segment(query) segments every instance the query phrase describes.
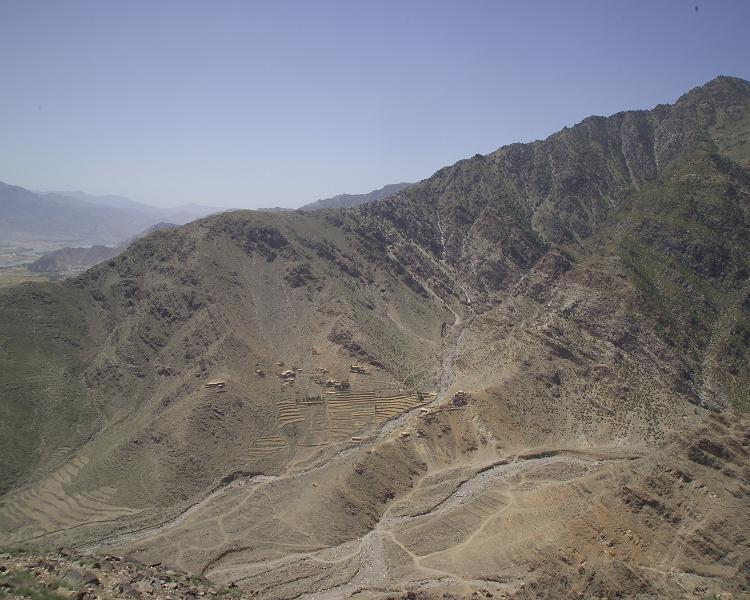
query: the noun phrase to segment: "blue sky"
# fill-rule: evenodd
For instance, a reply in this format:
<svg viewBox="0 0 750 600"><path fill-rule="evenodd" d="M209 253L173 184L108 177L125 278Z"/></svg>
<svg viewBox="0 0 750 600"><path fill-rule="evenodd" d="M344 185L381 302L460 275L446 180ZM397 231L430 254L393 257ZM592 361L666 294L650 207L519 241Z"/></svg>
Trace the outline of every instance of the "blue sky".
<svg viewBox="0 0 750 600"><path fill-rule="evenodd" d="M682 93L723 73L750 79L750 1L620 1L616 2L390 1L145 2L0 0L0 180L34 189L79 189L92 193L112 193L163 206L191 202L235 207L294 206L333 194L365 192L388 183L423 179L445 165L478 152L487 153L506 143L542 138L591 114L606 114L673 101Z"/></svg>

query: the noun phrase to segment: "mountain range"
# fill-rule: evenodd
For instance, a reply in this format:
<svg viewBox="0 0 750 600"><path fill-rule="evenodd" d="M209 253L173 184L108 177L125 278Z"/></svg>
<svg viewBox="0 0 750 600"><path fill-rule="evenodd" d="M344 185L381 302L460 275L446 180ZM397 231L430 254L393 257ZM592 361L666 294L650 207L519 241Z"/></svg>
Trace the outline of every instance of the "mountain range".
<svg viewBox="0 0 750 600"><path fill-rule="evenodd" d="M9 242L41 240L60 241L120 242L135 235L158 222L165 221L182 224L225 209L195 205L187 205L171 208L158 208L116 196L95 196L79 192L34 192L21 187L0 183L0 210L4 216L0 224L0 239Z"/></svg>
<svg viewBox="0 0 750 600"><path fill-rule="evenodd" d="M390 197L403 190L413 184L409 183L401 182L403 183L389 184L365 194L343 194L315 201L301 206L299 210L307 210L305 211L333 208L351 207L372 202Z"/></svg>
<svg viewBox="0 0 750 600"><path fill-rule="evenodd" d="M230 211L150 234L115 257L61 283L31 283L0 290L0 544L35 548L66 547L101 556L127 555L147 565L194 573L255 598L678 597L742 594L750 579L750 82L721 76L665 105L584 120L541 141L507 146L457 162L384 199L338 210L281 212Z"/></svg>
<svg viewBox="0 0 750 600"><path fill-rule="evenodd" d="M93 195L80 191L65 191L37 192L0 182L0 208L5 218L0 227L0 239L6 242L13 242L35 240L68 241L120 242L136 235L155 223L164 222L183 224L208 215L228 210L224 208L188 204L169 208L160 208L115 195ZM354 206L389 197L411 184L391 184L365 194L343 194L302 205L301 210L313 210ZM69 248L73 253L82 254L83 248ZM275 208L258 210L271 211L294 210Z"/></svg>

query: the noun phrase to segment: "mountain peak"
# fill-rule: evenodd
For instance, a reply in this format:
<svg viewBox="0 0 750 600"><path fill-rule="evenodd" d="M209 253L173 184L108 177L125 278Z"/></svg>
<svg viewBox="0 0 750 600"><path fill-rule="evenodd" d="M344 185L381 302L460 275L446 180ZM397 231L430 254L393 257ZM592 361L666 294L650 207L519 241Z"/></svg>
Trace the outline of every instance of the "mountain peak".
<svg viewBox="0 0 750 600"><path fill-rule="evenodd" d="M700 101L709 99L718 105L734 104L740 101L747 101L750 97L750 82L736 77L720 75L704 84L696 87L679 97L675 104L682 104L687 102Z"/></svg>

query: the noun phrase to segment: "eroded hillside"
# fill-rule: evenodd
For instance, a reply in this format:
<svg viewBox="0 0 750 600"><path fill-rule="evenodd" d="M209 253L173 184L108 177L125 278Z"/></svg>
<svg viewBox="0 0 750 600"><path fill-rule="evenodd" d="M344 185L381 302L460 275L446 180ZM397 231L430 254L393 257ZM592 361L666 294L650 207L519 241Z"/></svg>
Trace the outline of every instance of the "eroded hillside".
<svg viewBox="0 0 750 600"><path fill-rule="evenodd" d="M692 595L738 590L747 584L748 430L746 420L750 343L750 146L750 83L721 77L683 96L672 106L589 119L537 143L512 145L453 165L390 198L356 208L305 213L230 212L146 237L112 260L60 284L30 284L0 292L0 381L3 391L0 450L11 459L0 466L0 542L64 546L126 554L198 573L222 584L235 583L264 597L379 597L394 589L463 596L481 588L492 594L606 594L615 591Z"/></svg>

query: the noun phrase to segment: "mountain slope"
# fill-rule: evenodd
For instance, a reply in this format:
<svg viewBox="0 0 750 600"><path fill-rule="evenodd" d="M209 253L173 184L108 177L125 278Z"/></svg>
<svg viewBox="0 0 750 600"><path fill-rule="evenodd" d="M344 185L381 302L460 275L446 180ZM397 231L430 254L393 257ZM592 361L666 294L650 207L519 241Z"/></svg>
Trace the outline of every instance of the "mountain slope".
<svg viewBox="0 0 750 600"><path fill-rule="evenodd" d="M401 182L403 183L389 184L379 189L363 194L342 194L328 198L315 201L301 206L300 210L308 211L329 208L334 208L351 207L365 204L389 197L403 190L413 184Z"/></svg>
<svg viewBox="0 0 750 600"><path fill-rule="evenodd" d="M372 598L402 589L463 597L478 589L531 597L542 588L564 595L732 593L747 585L748 425L750 219L749 131L750 83L721 77L681 97L674 105L590 119L536 143L513 145L457 163L389 198L355 208L307 213L231 212L145 237L116 258L62 284L28 285L0 292L1 451L12 458L1 467L0 531L8 544L73 545L161 562L250 589L269 599L325 591L335 597L363 590Z"/></svg>

